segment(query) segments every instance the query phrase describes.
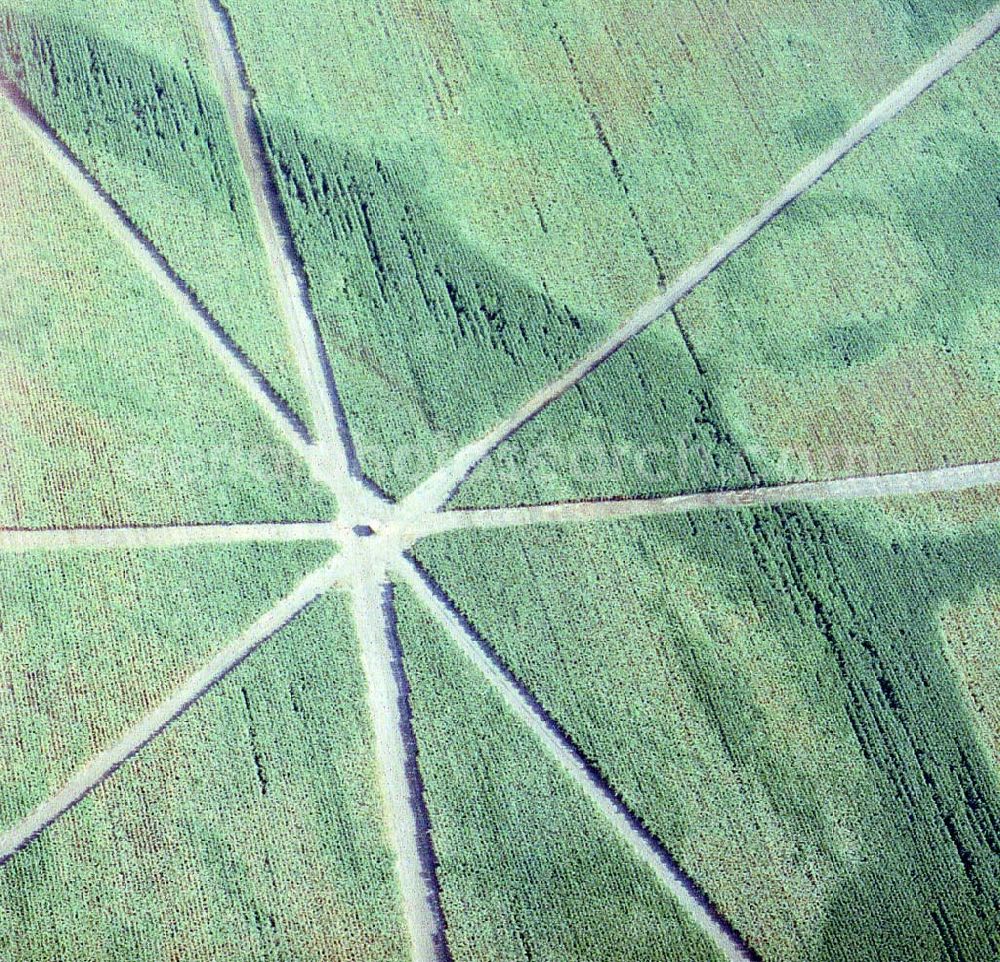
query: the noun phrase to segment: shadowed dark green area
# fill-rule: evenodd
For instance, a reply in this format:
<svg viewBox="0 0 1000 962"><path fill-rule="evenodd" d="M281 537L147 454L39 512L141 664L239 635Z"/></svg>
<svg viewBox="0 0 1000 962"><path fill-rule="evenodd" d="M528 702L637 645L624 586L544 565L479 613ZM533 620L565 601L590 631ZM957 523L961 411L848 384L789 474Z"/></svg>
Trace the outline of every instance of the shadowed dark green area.
<svg viewBox="0 0 1000 962"><path fill-rule="evenodd" d="M281 186L342 398L356 436L359 457L367 473L393 495L402 495L432 471L458 444L488 430L521 400L558 373L602 334L602 327L511 274L505 266L480 253L429 207L423 184L431 174L420 162L396 156L367 156L296 130L280 118L266 117L268 146L281 174Z"/></svg>
<svg viewBox="0 0 1000 962"><path fill-rule="evenodd" d="M889 472L992 458L1000 448L1000 369L994 347L1000 333L996 278L1000 272L1000 221L995 171L1000 167L998 52L987 46L848 157L666 316L499 448L464 484L454 503L463 507L630 495L649 496L842 475ZM723 457L735 438L749 452L758 477ZM730 424L703 455L707 437L723 419Z"/></svg>
<svg viewBox="0 0 1000 962"><path fill-rule="evenodd" d="M24 91L28 99L164 257L300 418L307 419L307 408L295 369L285 328L272 293L248 189L219 94L203 57L172 58L164 48L162 59L128 41L128 24L108 21L95 33L93 25L42 15L24 16L0 5L0 69Z"/></svg>
<svg viewBox="0 0 1000 962"><path fill-rule="evenodd" d="M401 28L400 64L384 109L369 100L370 77L357 52L368 41L379 56L390 57L395 39L363 24L348 43L319 24L323 53L296 78L263 47L251 1L235 5L234 24L249 51L248 71L261 79L266 128L322 324L357 435L361 464L394 495L408 490L461 443L476 438L571 363L637 305L745 217L812 156L984 8L982 2L919 3L905 8L875 0L857 7L857 32L832 30L839 12L710 3L654 6L644 15L616 7L553 2L526 9L515 24L502 9L471 15L453 5L433 3ZM356 68L367 115L330 83L332 51L342 72ZM318 86L316 101L295 105L296 128L287 114L299 83ZM685 416L661 426L656 438L684 444ZM667 455L649 487L679 482ZM702 390L677 392L688 408L701 406ZM572 448L578 439L556 437L550 446ZM325 133L332 125L343 132L339 146Z"/></svg>
<svg viewBox="0 0 1000 962"><path fill-rule="evenodd" d="M497 651L743 934L767 958L788 957L789 942L807 959L991 959L1000 947L1000 792L996 772L974 731L953 673L943 655L938 613L946 603L961 603L976 589L999 582L1000 520L944 536L887 539L877 535L855 510L790 506L733 513L697 513L678 518L440 535L418 546L418 556ZM788 893L817 879L824 879L819 926ZM863 827L859 851L842 842L840 819ZM790 717L827 735L815 741L788 727Z"/></svg>
<svg viewBox="0 0 1000 962"><path fill-rule="evenodd" d="M428 208L422 185L428 175L418 165L358 155L272 121L268 143L281 171L283 189L344 404L354 430L362 467L392 494L401 495L435 469L458 444L484 433L604 335L608 328L559 304L472 247ZM723 425L699 361L667 320L667 330L656 332L663 349L653 355L629 346L623 352L640 387L638 400L592 411L613 435L606 441L581 430L533 440L520 447L521 456L569 496L576 480L612 462L621 474L613 489L628 492L635 477L647 476L646 493L660 493L666 483L680 489L741 486L757 482L760 476ZM556 497L542 484L514 495L518 465L503 463L496 476L496 500L535 500L539 490ZM602 382L610 393L623 372L606 364L577 389L583 397L599 396ZM647 432L650 417L663 418L659 434Z"/></svg>
<svg viewBox="0 0 1000 962"><path fill-rule="evenodd" d="M647 497L695 491L743 488L783 479L781 471L769 462L766 452L747 453L747 444L736 437L700 360L681 334L673 313L598 368L496 450L460 489L453 502L454 507L543 503L594 497Z"/></svg>

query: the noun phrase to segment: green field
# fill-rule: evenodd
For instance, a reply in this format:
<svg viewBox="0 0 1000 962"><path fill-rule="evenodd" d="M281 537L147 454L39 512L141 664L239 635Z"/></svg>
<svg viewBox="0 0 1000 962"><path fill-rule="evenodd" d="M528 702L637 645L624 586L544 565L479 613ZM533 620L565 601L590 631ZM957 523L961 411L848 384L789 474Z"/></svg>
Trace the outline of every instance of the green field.
<svg viewBox="0 0 1000 962"><path fill-rule="evenodd" d="M7 0L0 9L8 14L0 36L0 70L17 78L55 132L80 156L92 173L254 363L265 373L281 396L305 419L308 415L286 331L278 315L246 185L198 35L194 5L184 0L102 0L98 5L81 0Z"/></svg>
<svg viewBox="0 0 1000 962"><path fill-rule="evenodd" d="M311 546L237 546L227 545L155 552L117 551L0 555L0 601L4 615L0 633L0 676L7 680L2 696L6 738L2 741L0 768L7 789L0 800L0 829L7 827L57 788L82 763L135 721L154 703L268 609L329 554L329 550Z"/></svg>
<svg viewBox="0 0 1000 962"><path fill-rule="evenodd" d="M550 0L465 4L447 0L8 0L0 4L0 959L17 962L992 962L1000 957L1000 381L1000 126L1000 8L984 1Z"/></svg>
<svg viewBox="0 0 1000 962"><path fill-rule="evenodd" d="M1000 447L1000 373L994 348L1000 333L1000 298L995 279L1000 270L1000 234L994 172L1000 164L1000 54L994 46L957 70L898 120L875 135L664 319L530 424L481 467L455 500L457 507L627 495L642 496L914 469L990 459Z"/></svg>
<svg viewBox="0 0 1000 962"><path fill-rule="evenodd" d="M275 160L284 177L281 186L366 472L395 496L405 493L460 443L477 436L570 362L771 195L778 186L987 4L947 2L825 4L818 18L807 4L702 3L482 5L388 3L381 16L338 2L330 12L309 3L274 4L239 0L230 5ZM290 29L300 34L299 57L286 58L283 43ZM387 91L382 64L393 64ZM402 27L387 34L384 18Z"/></svg>
<svg viewBox="0 0 1000 962"><path fill-rule="evenodd" d="M97 218L61 180L4 102L0 102L0 247L5 252L0 282L0 373L4 386L4 415L0 424L0 524L22 527L296 519L328 518L334 509L327 491L312 484L300 461L238 387L224 375L199 334L171 308Z"/></svg>
<svg viewBox="0 0 1000 962"><path fill-rule="evenodd" d="M17 960L120 959L141 962L182 957L208 960L289 958L315 960L370 957L389 962L406 958L391 858L382 837L363 684L343 600L332 595L272 639L272 645L238 670L144 754L7 866L0 881L0 943L16 949Z"/></svg>
<svg viewBox="0 0 1000 962"><path fill-rule="evenodd" d="M649 520L440 536L418 546L418 556L509 666L766 959L850 959L963 957L989 959L1000 947L997 904L1000 789L992 748L998 733L969 706L977 696L995 717L996 670L968 650L994 621L976 622L977 608L999 585L1000 515L995 501L986 516L936 533L893 522L881 507L763 509L730 514L695 513L678 520ZM956 610L972 621L960 646L953 625Z"/></svg>
<svg viewBox="0 0 1000 962"><path fill-rule="evenodd" d="M532 738L452 647L443 632L411 592L397 591L400 637L411 685L417 747L434 836L449 944L456 957L473 960L573 959L640 960L672 958L703 962L720 958L670 897L587 802L554 761L539 756Z"/></svg>

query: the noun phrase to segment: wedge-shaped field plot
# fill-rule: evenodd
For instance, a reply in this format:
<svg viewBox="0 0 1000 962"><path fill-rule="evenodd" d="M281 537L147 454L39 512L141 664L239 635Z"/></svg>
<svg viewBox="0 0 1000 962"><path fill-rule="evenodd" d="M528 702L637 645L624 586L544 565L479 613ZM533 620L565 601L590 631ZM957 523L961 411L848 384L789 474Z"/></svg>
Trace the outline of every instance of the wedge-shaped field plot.
<svg viewBox="0 0 1000 962"><path fill-rule="evenodd" d="M5 255L0 285L0 525L22 527L327 519L334 509L330 496L312 481L297 452L213 354L207 341L139 268L97 214L64 181L9 104L0 101L0 243Z"/></svg>
<svg viewBox="0 0 1000 962"><path fill-rule="evenodd" d="M82 0L12 0L0 18L0 71L20 88L58 136L72 150L245 353L303 419L308 418L307 404L295 371L294 354L271 282L250 196L220 94L207 61L194 4L117 0L102 0L98 8Z"/></svg>
<svg viewBox="0 0 1000 962"><path fill-rule="evenodd" d="M719 400L716 391L671 316L647 330L500 445L463 483L450 503L454 508L542 504L576 500L627 497L647 498L705 491L746 489L780 477L753 447Z"/></svg>
<svg viewBox="0 0 1000 962"><path fill-rule="evenodd" d="M404 962L407 945L377 787L370 720L350 617L341 598L331 594L308 609L41 838L0 867L0 944L17 946L18 959L68 959L91 962L122 958L141 962L193 956L201 959L370 959Z"/></svg>
<svg viewBox="0 0 1000 962"><path fill-rule="evenodd" d="M766 960L992 958L1000 948L998 866L1000 862L1000 786L995 755L996 679L982 662L982 638L996 619L973 625L1000 582L1000 506L975 492L865 504L793 506L626 521L437 536L418 546L417 555L500 658L747 941Z"/></svg>
<svg viewBox="0 0 1000 962"><path fill-rule="evenodd" d="M664 318L560 398L495 452L461 489L456 505L527 503L622 495L651 496L758 484L897 472L994 459L1000 448L1000 381L994 357L1000 334L1000 305L995 280L1000 272L1000 233L994 173L1000 164L1000 50L992 43L974 55L885 129L881 129Z"/></svg>
<svg viewBox="0 0 1000 962"><path fill-rule="evenodd" d="M0 741L0 779L5 787L0 803L0 835L59 790L94 755L104 750L220 650L226 647L332 553L329 545L222 545L168 550L35 552L26 556L0 552L0 640L0 675L4 680L0 697L3 737Z"/></svg>
<svg viewBox="0 0 1000 962"><path fill-rule="evenodd" d="M228 6L259 104L268 145L365 470L394 495L402 495L463 442L474 439L565 368L748 217L918 66L975 19L987 4L954 2L812 4L678 3L536 4L531 9L390 2L376 16L340 3L334 15L302 0L276 6L256 0L233 0ZM293 24L301 44L294 62L282 53L282 41Z"/></svg>
<svg viewBox="0 0 1000 962"><path fill-rule="evenodd" d="M448 945L456 962L544 959L577 962L582 959L629 960L720 960L724 958L631 850L533 734L507 708L408 589L397 589L398 631L409 681L413 728L432 838Z"/></svg>

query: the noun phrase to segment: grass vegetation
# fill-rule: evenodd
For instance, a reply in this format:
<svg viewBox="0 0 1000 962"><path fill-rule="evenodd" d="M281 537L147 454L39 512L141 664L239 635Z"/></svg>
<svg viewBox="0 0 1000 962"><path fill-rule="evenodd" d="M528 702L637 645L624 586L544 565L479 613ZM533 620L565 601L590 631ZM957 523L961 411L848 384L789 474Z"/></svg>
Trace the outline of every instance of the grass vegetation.
<svg viewBox="0 0 1000 962"><path fill-rule="evenodd" d="M437 536L418 546L418 556L511 668L765 960L991 959L1000 946L997 897L1000 856L1000 783L978 698L989 704L996 682L971 643L988 625L957 635L954 611L970 614L997 590L1000 513L979 511L974 522L899 520L877 506L795 506L633 521Z"/></svg>
<svg viewBox="0 0 1000 962"><path fill-rule="evenodd" d="M570 363L748 214L878 99L985 9L989 0L787 0L540 0L537 4L228 0L272 163L365 471L398 496ZM1000 497L982 492L445 533L418 544L414 553L533 697L765 962L971 962L1000 957L1000 688L992 646L1000 618ZM997 455L996 275L997 50L987 48L882 131L658 324L530 424L464 487L460 505L657 494L846 473L894 470ZM17 962L408 959L410 946L377 764L368 694L346 600L333 592L307 609L96 790L0 868L0 945L16 945ZM0 98L0 526L49 527L329 519L336 508L247 397L31 142L8 103ZM406 769L429 817L448 947L460 962L718 962L703 934L404 587L394 594L417 761ZM306 407L257 241L246 186L199 40L194 0L0 1L0 64L294 408ZM0 830L13 824L330 555L329 544L0 555ZM379 536L357 544L352 575L379 559Z"/></svg>
<svg viewBox="0 0 1000 962"><path fill-rule="evenodd" d="M342 598L330 595L308 609L74 811L0 869L0 944L17 947L17 962L130 960L152 962L181 957L223 961L236 958L316 960L368 958L396 962L409 958L391 857L382 822L369 717L351 622ZM185 632L199 627L196 618L183 623Z"/></svg>
<svg viewBox="0 0 1000 962"><path fill-rule="evenodd" d="M464 485L455 505L511 504L626 495L646 496L787 481L899 471L991 459L1000 448L1000 372L994 347L1000 337L1000 302L994 278L1000 273L1000 234L994 173L1000 163L999 51L995 44L977 53L890 125L879 131L675 309L507 442Z"/></svg>
<svg viewBox="0 0 1000 962"><path fill-rule="evenodd" d="M613 828L447 638L439 625L407 588L396 589L399 633L409 680L418 755L431 822L449 944L454 958L474 962L529 962L533 959L570 962L586 959L638 962L660 959L718 962L723 958Z"/></svg>
<svg viewBox="0 0 1000 962"><path fill-rule="evenodd" d="M334 509L330 495L313 483L306 468L240 387L232 381L187 319L181 317L29 140L5 100L0 105L0 245L5 255L0 280L0 379L5 386L0 433L0 524L23 527L194 522L329 519Z"/></svg>
<svg viewBox="0 0 1000 962"><path fill-rule="evenodd" d="M6 787L0 799L0 832L61 787L75 770L138 721L146 711L249 626L331 553L330 546L314 545L232 545L152 551L70 551L24 554L0 553L0 680L0 702L6 735L0 743L0 777Z"/></svg>
<svg viewBox="0 0 1000 962"><path fill-rule="evenodd" d="M986 6L984 2L914 0L910 3L758 4L717 2L487 5L384 3L378 14L343 3L328 7L297 0L278 5L253 0L234 0L229 5L254 84L288 210L355 431L363 466L392 494L404 493L459 443L484 431L745 217L805 162ZM299 57L285 56L287 36L297 36Z"/></svg>
<svg viewBox="0 0 1000 962"><path fill-rule="evenodd" d="M296 373L287 331L270 284L265 256L260 246L248 189L198 32L195 5L191 0L101 0L95 4L76 0L6 0L0 7L0 70L17 81L59 136L80 158L242 349L302 418L307 420L307 405Z"/></svg>

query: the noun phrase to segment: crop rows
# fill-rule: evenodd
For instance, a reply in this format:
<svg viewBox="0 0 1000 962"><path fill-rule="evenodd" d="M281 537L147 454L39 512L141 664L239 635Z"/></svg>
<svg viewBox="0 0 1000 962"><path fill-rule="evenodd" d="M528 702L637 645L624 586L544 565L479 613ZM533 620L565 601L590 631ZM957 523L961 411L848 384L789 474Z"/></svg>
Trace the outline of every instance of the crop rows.
<svg viewBox="0 0 1000 962"><path fill-rule="evenodd" d="M449 944L455 958L471 959L488 957L515 960L596 958L639 962L656 957L712 961L720 957L649 871L587 802L554 760L538 753L531 734L506 710L496 693L489 691L412 593L402 588L396 593L405 666L411 681L417 748L432 822Z"/></svg>
<svg viewBox="0 0 1000 962"><path fill-rule="evenodd" d="M829 477L872 474L991 459L1000 448L997 373L990 358L995 337L997 252L1000 248L992 172L1000 162L995 83L1000 55L989 49L944 80L887 129L880 131L663 319L523 429L465 485L456 506L544 502L589 497L650 496Z"/></svg>
<svg viewBox="0 0 1000 962"><path fill-rule="evenodd" d="M384 10L213 1L188 7L134 44L13 9L2 25L4 72L25 90L3 105L13 248L5 375L24 385L11 442L10 524L44 526L21 543L59 554L4 554L1 638L16 734L10 757L40 760L3 810L0 934L26 958L262 958L717 959L980 959L1000 954L1000 787L988 646L1000 535L995 497L976 491L860 504L797 504L492 531L476 526L426 538L452 475L431 472L582 356L636 303L746 214L982 6L913 0L902 15L876 0L815 15L805 5L671 4L669 11L543 3L531 12L387 2ZM494 471L492 502L747 486L778 479L766 418L748 416L713 334L716 313L789 297L759 281L782 256L797 288L811 275L787 250L812 236L793 220L768 254L769 228L671 314L572 390L607 451L638 434L677 445L662 483L598 464L573 475L557 462L582 436L561 401L529 425L536 453L557 457L555 488L522 459L507 492ZM918 163L903 187L880 190L861 160L817 198L834 244L854 245L856 194L895 230L865 253L902 245L918 270L907 336L947 291L950 272L975 273L990 247L983 176L997 142L974 106L991 95L988 52L884 148L892 166L925 148L971 212L948 222L964 242L945 244L932 217L906 208L935 193ZM189 282L203 335L219 323L246 362L235 376L288 429L267 377L312 426L291 439L334 505L222 378L200 377L215 361L186 326ZM929 329L960 373L982 377L993 307L974 292ZM264 289L260 242L277 276L304 274L301 310L316 313L350 423L342 424L321 348ZM890 319L867 318L825 346L849 368L898 349ZM269 171L239 150L244 102L217 102L202 46L222 92L245 61ZM837 281L858 266L837 259L820 279L849 313L879 297ZM38 146L62 170L93 171L76 198L39 163ZM201 235L169 214L205 191ZM400 504L378 498L351 458L355 439L363 468L394 497L431 476ZM226 239L218 262L193 256L218 223ZM622 361L640 384L622 399L608 377ZM295 244L279 253L267 238L287 216ZM130 252L180 311L171 313L125 255ZM907 436L891 456L939 462ZM821 291L806 336L828 334ZM239 544L291 540L284 517L316 545ZM954 432L994 458L990 433ZM232 15L233 33L214 45L206 32ZM790 344L832 379L839 368ZM353 593L352 628L339 588Z"/></svg>
<svg viewBox="0 0 1000 962"><path fill-rule="evenodd" d="M876 510L782 506L728 515L696 512L682 518L441 535L419 545L416 554L509 666L753 946L767 958L865 958L988 958L1000 941L995 904L1000 792L994 767L942 642L940 612L996 584L997 514L944 536L895 531L888 537Z"/></svg>
<svg viewBox="0 0 1000 962"><path fill-rule="evenodd" d="M333 510L330 498L312 485L304 468L218 366L196 333L181 324L146 278L136 273L127 253L115 245L96 216L64 185L20 129L7 102L0 104L0 157L6 189L0 195L0 238L5 252L0 319L5 345L0 367L7 388L1 437L0 521L19 527L324 518Z"/></svg>
<svg viewBox="0 0 1000 962"><path fill-rule="evenodd" d="M460 444L481 434L539 385L551 379L720 237L751 214L801 166L974 15L983 4L915 2L901 15L894 3L843 4L815 16L810 5L670 4L541 5L516 13L496 4L474 12L451 5L419 17L407 3L386 3L383 16L409 25L405 32L385 32L381 19L345 11L326 19L302 9L302 30L323 54L290 64L278 52L291 24L285 13L253 0L237 0L230 7L283 194L365 472L393 496L404 494ZM382 58L393 64L390 87L372 71ZM844 32L846 21L864 23L864 29Z"/></svg>
<svg viewBox="0 0 1000 962"><path fill-rule="evenodd" d="M145 962L171 957L285 959L375 958L398 962L407 958L391 856L383 838L364 686L344 599L331 595L310 609L150 747L6 868L0 886L0 944L17 947L17 959L126 959ZM65 704L48 692L49 705Z"/></svg>
<svg viewBox="0 0 1000 962"><path fill-rule="evenodd" d="M191 5L184 0L165 4L172 12L156 16L161 21L146 44L136 45L130 35L133 22L151 19L160 4L142 0L131 5L126 17L106 17L99 32L81 31L77 21L60 17L59 5L0 17L0 71L19 84L55 131L68 144L185 281L285 399L306 419L307 409L259 244L247 187L221 105L200 49Z"/></svg>
<svg viewBox="0 0 1000 962"><path fill-rule="evenodd" d="M83 763L110 742L227 641L227 635L281 598L302 574L329 556L329 548L292 545L284 546L215 546L160 552L126 551L0 554L0 601L4 615L0 631L0 676L3 680L3 715L11 720L0 756L0 770L8 787L0 804L0 834L58 788Z"/></svg>

